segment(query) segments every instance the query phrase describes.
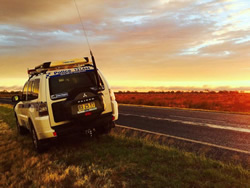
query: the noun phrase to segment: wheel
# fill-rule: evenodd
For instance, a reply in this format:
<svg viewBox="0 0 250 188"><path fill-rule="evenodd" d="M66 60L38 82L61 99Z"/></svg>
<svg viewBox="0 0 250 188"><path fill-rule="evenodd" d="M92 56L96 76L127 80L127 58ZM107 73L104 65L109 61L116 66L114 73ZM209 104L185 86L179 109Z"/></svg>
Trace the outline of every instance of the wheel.
<svg viewBox="0 0 250 188"><path fill-rule="evenodd" d="M20 126L19 122L17 118L17 115L15 114L16 121L17 133L20 135L24 135L28 132L27 131L24 127Z"/></svg>
<svg viewBox="0 0 250 188"><path fill-rule="evenodd" d="M97 128L98 133L102 135L103 134L109 134L112 128L115 127L114 122L112 121L109 122L104 124L104 126L100 127Z"/></svg>
<svg viewBox="0 0 250 188"><path fill-rule="evenodd" d="M45 150L45 146L42 142L41 140L38 140L36 132L33 125L31 125L31 132L32 140L35 150L40 153L44 151Z"/></svg>

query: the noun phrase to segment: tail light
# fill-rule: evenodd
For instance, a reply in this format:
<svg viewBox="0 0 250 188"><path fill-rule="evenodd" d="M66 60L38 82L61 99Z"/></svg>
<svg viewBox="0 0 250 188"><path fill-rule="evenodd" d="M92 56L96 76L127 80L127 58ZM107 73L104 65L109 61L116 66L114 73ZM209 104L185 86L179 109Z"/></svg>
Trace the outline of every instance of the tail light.
<svg viewBox="0 0 250 188"><path fill-rule="evenodd" d="M91 112L87 112L86 111L85 116L89 116L93 114Z"/></svg>
<svg viewBox="0 0 250 188"><path fill-rule="evenodd" d="M112 89L109 89L109 90L111 101L115 101L115 97L114 93Z"/></svg>
<svg viewBox="0 0 250 188"><path fill-rule="evenodd" d="M38 110L39 116L44 116L48 115L48 109L46 101L45 103L40 103L38 107Z"/></svg>

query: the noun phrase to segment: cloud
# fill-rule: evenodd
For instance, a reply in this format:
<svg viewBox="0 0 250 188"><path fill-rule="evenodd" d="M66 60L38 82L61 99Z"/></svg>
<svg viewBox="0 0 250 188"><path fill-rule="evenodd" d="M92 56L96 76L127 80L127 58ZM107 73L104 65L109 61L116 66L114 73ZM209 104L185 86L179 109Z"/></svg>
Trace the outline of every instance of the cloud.
<svg viewBox="0 0 250 188"><path fill-rule="evenodd" d="M229 0L206 0L202 1L184 0L163 0L151 1L147 0L127 1L120 1L110 0L104 1L76 0L90 43L96 57L99 67L113 83L125 81L129 85L133 85L134 81L153 81L157 82L166 81L180 81L184 82L198 80L249 80L248 72L244 69L247 65L249 57L249 33L250 27L248 19L250 6L248 1L241 0L237 1ZM0 79L11 77L26 77L26 70L42 62L85 56L88 54L88 48L77 13L74 2L66 0L23 1L11 0L13 1L0 0L0 61L5 63L0 63ZM11 80L15 86L16 81Z"/></svg>

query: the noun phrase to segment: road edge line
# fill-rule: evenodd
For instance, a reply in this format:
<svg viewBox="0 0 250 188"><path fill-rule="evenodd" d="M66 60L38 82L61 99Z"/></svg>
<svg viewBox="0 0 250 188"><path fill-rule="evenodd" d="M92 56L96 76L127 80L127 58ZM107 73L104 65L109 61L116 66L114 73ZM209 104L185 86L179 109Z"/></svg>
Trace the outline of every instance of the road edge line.
<svg viewBox="0 0 250 188"><path fill-rule="evenodd" d="M248 151L238 149L234 148L231 148L226 146L222 146L214 144L213 144L206 142L194 140L186 138L179 137L177 136L169 135L161 133L154 132L146 130L130 127L125 126L121 125L117 125L116 123L116 127L128 129L141 132L157 135L159 136L163 136L176 139L184 141L191 142L198 144L200 144L212 147L216 147L217 148L231 151L238 152L250 155L250 152Z"/></svg>

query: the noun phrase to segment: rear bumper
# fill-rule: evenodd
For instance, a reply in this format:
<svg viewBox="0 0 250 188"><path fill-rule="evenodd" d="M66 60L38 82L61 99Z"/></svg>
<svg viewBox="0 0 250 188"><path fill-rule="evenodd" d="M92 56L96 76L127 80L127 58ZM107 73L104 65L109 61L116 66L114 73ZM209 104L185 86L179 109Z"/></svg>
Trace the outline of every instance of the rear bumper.
<svg viewBox="0 0 250 188"><path fill-rule="evenodd" d="M108 125L111 121L112 123L112 117L113 117L112 113L106 113L108 114L103 114L101 115L97 118L95 120L83 121L76 120L69 123L64 124L56 126L53 127L53 128L57 134L58 137L64 136L68 136L74 134L79 134L88 129L92 129L94 128L98 129L99 127L103 127ZM111 124L109 125L113 125L115 124Z"/></svg>
<svg viewBox="0 0 250 188"><path fill-rule="evenodd" d="M53 135L54 131L52 128L51 128L49 120L49 116L44 116L42 117L37 117L35 118L33 123L39 140L48 139L48 138L52 138L57 137Z"/></svg>

